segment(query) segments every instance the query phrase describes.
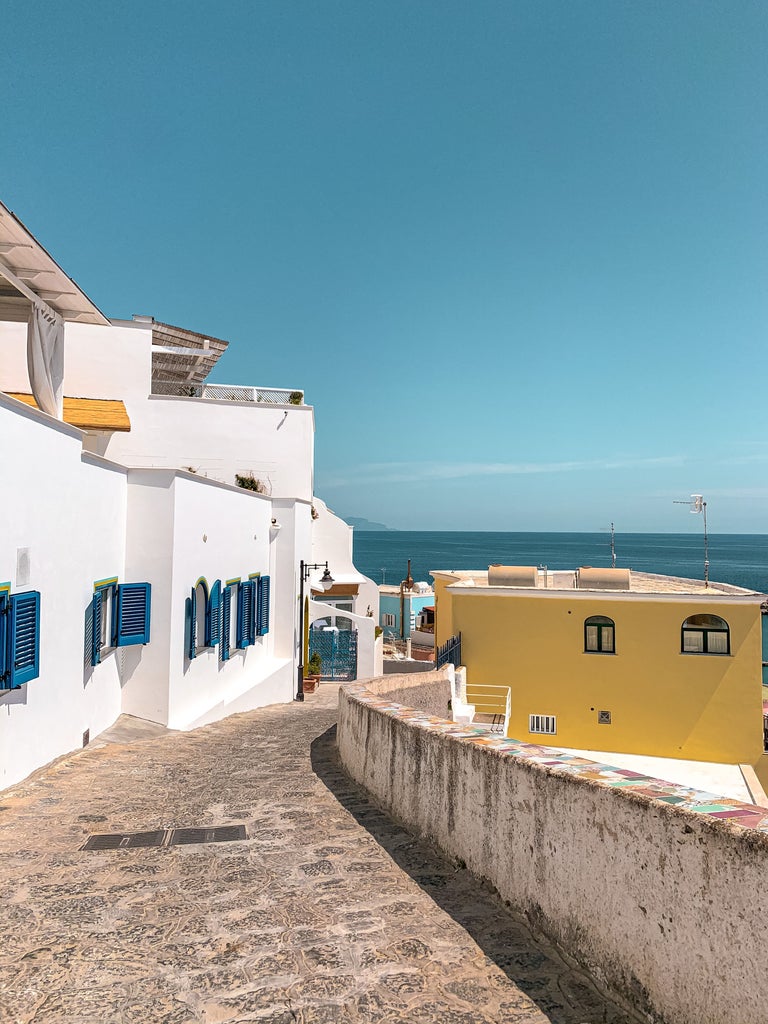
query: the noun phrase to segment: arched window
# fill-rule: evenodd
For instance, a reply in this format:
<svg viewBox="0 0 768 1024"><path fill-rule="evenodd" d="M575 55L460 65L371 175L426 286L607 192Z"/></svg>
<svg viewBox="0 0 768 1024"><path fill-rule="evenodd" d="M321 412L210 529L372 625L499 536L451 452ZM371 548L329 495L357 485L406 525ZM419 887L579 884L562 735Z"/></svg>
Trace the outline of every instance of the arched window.
<svg viewBox="0 0 768 1024"><path fill-rule="evenodd" d="M728 623L721 617L710 614L697 614L688 617L682 624L681 653L716 654L726 655L730 654L730 633Z"/></svg>
<svg viewBox="0 0 768 1024"><path fill-rule="evenodd" d="M615 653L615 625L613 620L604 616L591 616L584 621L584 647L586 653Z"/></svg>
<svg viewBox="0 0 768 1024"><path fill-rule="evenodd" d="M201 650L209 645L207 633L207 625L209 592L207 582L204 578L200 578L197 583L195 589L195 646L196 650Z"/></svg>

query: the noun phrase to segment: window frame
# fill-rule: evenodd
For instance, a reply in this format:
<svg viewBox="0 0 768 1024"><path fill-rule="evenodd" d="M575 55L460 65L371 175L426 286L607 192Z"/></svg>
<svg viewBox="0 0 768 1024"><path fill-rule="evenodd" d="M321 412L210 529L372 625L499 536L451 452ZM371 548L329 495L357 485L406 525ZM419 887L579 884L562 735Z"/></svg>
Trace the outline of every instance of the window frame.
<svg viewBox="0 0 768 1024"><path fill-rule="evenodd" d="M96 581L93 585L93 593L91 609L91 664L93 668L101 663L102 659L112 652L115 648L117 591L118 577Z"/></svg>
<svg viewBox="0 0 768 1024"><path fill-rule="evenodd" d="M605 615L593 615L585 618L583 626L584 648L584 653L610 655L616 655L616 631L615 620ZM597 629L597 647L589 647L588 633L589 628ZM604 630L611 630L611 645L610 650L604 646Z"/></svg>
<svg viewBox="0 0 768 1024"><path fill-rule="evenodd" d="M726 657L731 655L730 624L721 616L710 613L695 613L686 617L681 626L680 653L685 655ZM709 650L709 634L721 636L725 633L726 641L726 651ZM702 650L689 650L685 648L686 635L701 634L702 638ZM705 617L719 620L724 626L692 625L687 625L692 619Z"/></svg>

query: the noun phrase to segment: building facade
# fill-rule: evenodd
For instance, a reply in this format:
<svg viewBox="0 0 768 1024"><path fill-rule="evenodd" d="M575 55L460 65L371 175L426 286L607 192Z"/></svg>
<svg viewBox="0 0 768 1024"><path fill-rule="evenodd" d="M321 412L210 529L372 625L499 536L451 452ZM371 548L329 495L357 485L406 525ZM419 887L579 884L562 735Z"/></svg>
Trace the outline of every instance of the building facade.
<svg viewBox="0 0 768 1024"><path fill-rule="evenodd" d="M466 667L468 700L480 699L484 686L510 686L511 708L508 735L519 740L566 747L751 766L766 783L762 712L760 595L733 586L616 570L545 571L530 567L491 567L488 572L435 572L437 645L461 633L461 663Z"/></svg>
<svg viewBox="0 0 768 1024"><path fill-rule="evenodd" d="M4 439L2 461L8 483L0 524L0 788L11 785L45 763L85 744L124 713L177 729L189 729L236 712L295 697L300 651L298 595L300 563L326 562L355 589L353 610L358 635L358 675L373 675L382 661L375 637L376 585L355 572L351 559L351 530L313 495L314 411L299 390L209 384L208 376L228 343L143 317L111 322L67 276L29 231L0 203L0 426ZM310 594L320 574L313 570L307 582Z"/></svg>

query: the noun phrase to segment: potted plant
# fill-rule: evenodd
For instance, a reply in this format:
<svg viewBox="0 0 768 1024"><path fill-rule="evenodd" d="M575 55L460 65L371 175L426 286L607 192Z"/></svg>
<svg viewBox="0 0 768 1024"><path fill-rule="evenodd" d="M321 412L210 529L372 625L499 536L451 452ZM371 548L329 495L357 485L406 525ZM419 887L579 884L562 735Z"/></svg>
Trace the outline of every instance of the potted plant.
<svg viewBox="0 0 768 1024"><path fill-rule="evenodd" d="M306 667L304 677L304 692L311 693L315 691L316 686L319 682L322 668L322 658L318 652L314 652L311 656Z"/></svg>

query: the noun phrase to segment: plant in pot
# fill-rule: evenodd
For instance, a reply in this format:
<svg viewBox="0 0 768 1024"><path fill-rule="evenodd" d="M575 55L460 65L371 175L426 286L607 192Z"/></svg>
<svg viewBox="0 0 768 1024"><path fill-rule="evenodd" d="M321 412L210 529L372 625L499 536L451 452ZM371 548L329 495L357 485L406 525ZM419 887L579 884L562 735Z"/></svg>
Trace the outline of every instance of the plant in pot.
<svg viewBox="0 0 768 1024"><path fill-rule="evenodd" d="M305 670L304 679L304 691L308 693L314 692L317 685L320 679L322 667L322 658L318 652L314 652L309 659Z"/></svg>

